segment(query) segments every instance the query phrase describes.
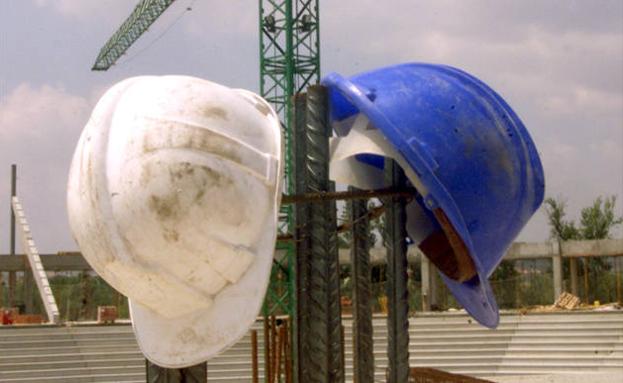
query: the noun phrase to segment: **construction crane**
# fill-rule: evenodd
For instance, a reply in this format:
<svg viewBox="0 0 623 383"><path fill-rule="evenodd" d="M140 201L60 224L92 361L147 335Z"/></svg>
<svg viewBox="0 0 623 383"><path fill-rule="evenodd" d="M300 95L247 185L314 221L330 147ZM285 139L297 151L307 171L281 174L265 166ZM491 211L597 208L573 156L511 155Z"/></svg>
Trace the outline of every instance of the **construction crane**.
<svg viewBox="0 0 623 383"><path fill-rule="evenodd" d="M281 119L285 140L284 193L293 195L294 187L293 172L294 166L292 133L293 105L290 101L293 95L302 91L312 84L318 83L320 76L319 15L318 0L259 0L260 68L260 95L271 103ZM141 0L130 15L102 48L92 68L95 72L108 70L139 38L175 0ZM270 284L266 296L263 311L265 316L280 314L295 315L294 245L290 242L278 244L279 253L284 255L275 262ZM294 225L293 205L286 205L281 208L280 234L293 233Z"/></svg>
<svg viewBox="0 0 623 383"><path fill-rule="evenodd" d="M130 47L156 20L175 0L141 0L132 13L101 49L92 70L97 71L107 71Z"/></svg>

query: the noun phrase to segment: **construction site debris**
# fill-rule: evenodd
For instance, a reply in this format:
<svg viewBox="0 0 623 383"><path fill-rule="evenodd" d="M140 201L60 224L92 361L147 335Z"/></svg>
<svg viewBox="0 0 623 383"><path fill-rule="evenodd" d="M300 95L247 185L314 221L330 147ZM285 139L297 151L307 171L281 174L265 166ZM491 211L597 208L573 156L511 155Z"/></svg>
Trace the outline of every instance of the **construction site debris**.
<svg viewBox="0 0 623 383"><path fill-rule="evenodd" d="M38 314L18 314L13 317L13 324L17 325L30 324L41 324L45 322L44 318L42 315Z"/></svg>
<svg viewBox="0 0 623 383"><path fill-rule="evenodd" d="M14 318L18 313L18 309L16 308L0 308L1 318L0 323L3 325L10 325L14 323Z"/></svg>
<svg viewBox="0 0 623 383"><path fill-rule="evenodd" d="M518 310L520 314L547 312L553 312L570 310L581 311L614 311L623 310L623 306L617 302L605 303L603 304L598 301L594 301L593 304L587 304L581 303L580 298L572 294L565 292L563 292L558 298L554 304L550 305L542 305L526 307Z"/></svg>
<svg viewBox="0 0 623 383"><path fill-rule="evenodd" d="M580 304L580 299L576 296L567 292L562 292L555 302L553 306L564 309L573 309L579 306Z"/></svg>
<svg viewBox="0 0 623 383"><path fill-rule="evenodd" d="M97 306L97 322L101 324L108 323L113 324L118 317L118 312L116 306Z"/></svg>

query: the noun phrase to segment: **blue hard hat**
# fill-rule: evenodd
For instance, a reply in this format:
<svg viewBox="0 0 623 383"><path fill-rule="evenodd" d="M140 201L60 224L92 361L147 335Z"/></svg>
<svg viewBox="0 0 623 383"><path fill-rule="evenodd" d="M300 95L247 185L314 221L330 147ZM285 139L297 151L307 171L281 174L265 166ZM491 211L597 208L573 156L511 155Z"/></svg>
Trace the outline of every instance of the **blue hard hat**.
<svg viewBox="0 0 623 383"><path fill-rule="evenodd" d="M488 278L502 259L508 247L543 201L544 191L543 169L535 146L522 122L505 101L482 81L456 68L435 64L410 63L373 70L347 79L333 72L321 81L330 91L330 117L334 128L362 113L403 158L417 180L412 180L418 191L417 201L426 214L418 216L430 220L434 228L419 244L420 249L439 269L445 282L459 303L481 324L488 327L496 327L499 321L499 313ZM361 156L360 161L375 162L372 157Z"/></svg>

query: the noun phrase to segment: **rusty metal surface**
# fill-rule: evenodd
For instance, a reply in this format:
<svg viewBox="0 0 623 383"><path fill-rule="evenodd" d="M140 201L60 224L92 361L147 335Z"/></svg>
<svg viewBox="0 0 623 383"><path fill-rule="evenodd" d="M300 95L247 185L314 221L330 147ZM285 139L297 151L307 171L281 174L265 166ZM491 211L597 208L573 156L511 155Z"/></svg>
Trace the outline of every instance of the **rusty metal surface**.
<svg viewBox="0 0 623 383"><path fill-rule="evenodd" d="M281 200L282 204L292 204L304 202L318 202L336 200L367 200L371 198L384 197L411 197L417 194L416 189L408 187L402 189L390 188L385 188L373 190L350 189L347 191L323 191L312 193L305 193L293 195L283 195Z"/></svg>
<svg viewBox="0 0 623 383"><path fill-rule="evenodd" d="M370 242L369 237L369 224L367 200L355 200L350 202L352 239L350 257L352 284L353 317L352 332L358 335L353 337L353 378L355 383L369 383L374 381L374 365L373 342L372 311L370 302L371 296L371 281L369 255ZM349 191L358 192L357 188L349 187Z"/></svg>
<svg viewBox="0 0 623 383"><path fill-rule="evenodd" d="M259 376L258 355L258 349L257 330L251 330L252 358L252 383L259 383Z"/></svg>
<svg viewBox="0 0 623 383"><path fill-rule="evenodd" d="M264 340L264 364L265 362L264 368L265 382L269 383L270 376L272 376L272 368L271 357L272 353L271 348L271 340L270 325L269 318L265 317L263 322Z"/></svg>
<svg viewBox="0 0 623 383"><path fill-rule="evenodd" d="M405 202L403 198L389 198L385 200L386 212L386 221L385 244L387 250L386 293L388 301L388 383L403 383L408 380L409 370L408 296L407 283L407 248L406 239L407 235L405 227L406 219ZM406 178L399 165L392 160L386 159L385 166L385 178L387 186L402 187L406 184Z"/></svg>

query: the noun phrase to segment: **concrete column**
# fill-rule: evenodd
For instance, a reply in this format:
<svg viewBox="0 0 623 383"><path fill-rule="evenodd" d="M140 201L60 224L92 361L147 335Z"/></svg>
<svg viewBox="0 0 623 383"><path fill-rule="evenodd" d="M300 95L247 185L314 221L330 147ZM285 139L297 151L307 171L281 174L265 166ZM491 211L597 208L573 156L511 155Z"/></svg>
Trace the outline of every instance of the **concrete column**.
<svg viewBox="0 0 623 383"><path fill-rule="evenodd" d="M554 249L553 253L555 254L552 258L553 283L554 296L553 300L555 302L559 295L563 292L562 279L562 257L560 251L560 244L557 242L553 242Z"/></svg>
<svg viewBox="0 0 623 383"><path fill-rule="evenodd" d="M578 296L578 279L577 258L573 257L575 258L569 258L569 268L570 278L571 292L573 295Z"/></svg>
<svg viewBox="0 0 623 383"><path fill-rule="evenodd" d="M440 293L439 278L437 275L437 269L435 265L431 264L429 276L430 283L429 294L429 298L430 306L432 310L439 310L440 304Z"/></svg>
<svg viewBox="0 0 623 383"><path fill-rule="evenodd" d="M427 257L421 255L421 285L422 311L426 312L430 310L430 290L431 270L431 266L430 262Z"/></svg>

